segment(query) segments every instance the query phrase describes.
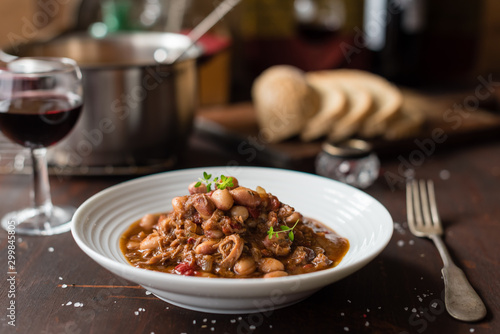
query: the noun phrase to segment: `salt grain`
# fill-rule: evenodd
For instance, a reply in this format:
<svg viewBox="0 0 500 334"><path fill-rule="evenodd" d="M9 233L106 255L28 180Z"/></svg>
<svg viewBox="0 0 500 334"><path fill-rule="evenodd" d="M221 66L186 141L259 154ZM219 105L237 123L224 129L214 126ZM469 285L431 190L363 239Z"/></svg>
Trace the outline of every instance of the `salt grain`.
<svg viewBox="0 0 500 334"><path fill-rule="evenodd" d="M49 247L48 250L50 252L54 252L54 248L53 247Z"/></svg>
<svg viewBox="0 0 500 334"><path fill-rule="evenodd" d="M210 330L213 331L216 329L213 327L211 327Z"/></svg>
<svg viewBox="0 0 500 334"><path fill-rule="evenodd" d="M404 245L404 241L402 240L398 240L397 244L399 247L403 247Z"/></svg>
<svg viewBox="0 0 500 334"><path fill-rule="evenodd" d="M369 323L367 320L365 323L366 328L367 327L369 327Z"/></svg>
<svg viewBox="0 0 500 334"><path fill-rule="evenodd" d="M74 307L83 307L83 303L77 302L75 304L74 302Z"/></svg>
<svg viewBox="0 0 500 334"><path fill-rule="evenodd" d="M196 324L196 320L193 320L193 324Z"/></svg>
<svg viewBox="0 0 500 334"><path fill-rule="evenodd" d="M447 170L441 170L439 174L440 178L443 180L448 180L450 177L450 172Z"/></svg>
<svg viewBox="0 0 500 334"><path fill-rule="evenodd" d="M416 308L413 308L412 311L414 313L418 312L417 311Z"/></svg>
<svg viewBox="0 0 500 334"><path fill-rule="evenodd" d="M149 291L145 291L146 296L147 295L150 295L152 293Z"/></svg>
<svg viewBox="0 0 500 334"><path fill-rule="evenodd" d="M404 310L407 311L408 311L408 307L404 307Z"/></svg>
<svg viewBox="0 0 500 334"><path fill-rule="evenodd" d="M470 328L469 332L470 330L470 333L472 333L476 330L474 328Z"/></svg>
<svg viewBox="0 0 500 334"><path fill-rule="evenodd" d="M414 245L415 241L413 240L409 240L409 242L407 242L411 245Z"/></svg>
<svg viewBox="0 0 500 334"><path fill-rule="evenodd" d="M344 316L344 314L345 313L341 312L341 316Z"/></svg>
<svg viewBox="0 0 500 334"><path fill-rule="evenodd" d="M211 323L215 324L216 322L216 320L212 320Z"/></svg>
<svg viewBox="0 0 500 334"><path fill-rule="evenodd" d="M61 277L59 277L59 280L63 280L63 278Z"/></svg>
<svg viewBox="0 0 500 334"><path fill-rule="evenodd" d="M62 284L61 287L62 288L67 288L67 285L66 284Z"/></svg>
<svg viewBox="0 0 500 334"><path fill-rule="evenodd" d="M204 317L203 322L206 323L208 319L206 317L205 319Z"/></svg>
<svg viewBox="0 0 500 334"><path fill-rule="evenodd" d="M405 234L406 232L403 228L401 224L396 222L394 222L394 228L397 232L401 234Z"/></svg>
<svg viewBox="0 0 500 334"><path fill-rule="evenodd" d="M236 319L231 319L230 322L232 323L236 323Z"/></svg>
<svg viewBox="0 0 500 334"><path fill-rule="evenodd" d="M251 330L255 330L256 328L256 326L254 325L250 325L249 328Z"/></svg>
<svg viewBox="0 0 500 334"><path fill-rule="evenodd" d="M344 331L348 332L349 330L349 328L348 327L344 327Z"/></svg>
<svg viewBox="0 0 500 334"><path fill-rule="evenodd" d="M69 305L72 305L72 302L70 301L66 303L67 307Z"/></svg>
<svg viewBox="0 0 500 334"><path fill-rule="evenodd" d="M138 311L134 311L134 313L136 316L140 313Z"/></svg>

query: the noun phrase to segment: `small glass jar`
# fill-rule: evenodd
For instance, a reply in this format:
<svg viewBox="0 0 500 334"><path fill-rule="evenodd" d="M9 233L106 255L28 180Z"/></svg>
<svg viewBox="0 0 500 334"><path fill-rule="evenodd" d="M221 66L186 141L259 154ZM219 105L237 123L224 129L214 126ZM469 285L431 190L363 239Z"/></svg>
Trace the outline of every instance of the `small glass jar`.
<svg viewBox="0 0 500 334"><path fill-rule="evenodd" d="M316 159L316 173L323 176L334 179L353 186L364 189L371 185L378 178L380 166L380 162L377 156L372 150L372 145L363 140L357 139L351 139L336 144L325 142L322 147L322 151L318 155Z"/></svg>

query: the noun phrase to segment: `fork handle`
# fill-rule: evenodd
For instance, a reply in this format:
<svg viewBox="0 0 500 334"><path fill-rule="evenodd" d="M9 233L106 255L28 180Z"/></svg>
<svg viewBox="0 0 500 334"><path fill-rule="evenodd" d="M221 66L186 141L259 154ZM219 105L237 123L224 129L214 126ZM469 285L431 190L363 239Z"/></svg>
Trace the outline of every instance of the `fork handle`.
<svg viewBox="0 0 500 334"><path fill-rule="evenodd" d="M486 308L482 300L470 284L466 276L462 270L454 264L450 256L442 239L434 234L431 238L434 242L440 253L444 263L444 266L441 271L444 279L445 289L445 303L448 313L455 318L459 320L472 322L480 320L486 316Z"/></svg>

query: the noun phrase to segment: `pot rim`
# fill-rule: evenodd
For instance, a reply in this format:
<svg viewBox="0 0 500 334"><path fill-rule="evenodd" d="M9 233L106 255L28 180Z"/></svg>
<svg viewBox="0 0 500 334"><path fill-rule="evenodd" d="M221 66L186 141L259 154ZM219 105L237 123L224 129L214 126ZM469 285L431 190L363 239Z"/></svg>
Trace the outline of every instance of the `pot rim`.
<svg viewBox="0 0 500 334"><path fill-rule="evenodd" d="M187 35L167 32L138 32L119 32L107 35L101 38L94 37L87 32L76 32L62 34L48 41L36 41L24 44L20 44L5 51L8 54L21 57L34 57L43 56L32 52L38 47L45 48L53 44L77 43L87 42L96 43L97 45L109 42L121 43L126 40L139 41L143 41L148 38L160 41L167 39L171 39L181 46L170 50L182 50L183 47L188 49L181 58L173 64L157 62L154 61L153 56L151 56L151 61L141 60L123 60L118 63L114 63L111 61L105 61L100 63L94 62L82 61L78 59L74 59L82 70L88 71L90 70L142 68L157 66L168 67L199 58L203 55L203 47L198 43L191 45L191 41ZM58 52L47 55L53 57L61 57L72 58L67 53L61 52ZM167 48L160 43L156 49Z"/></svg>

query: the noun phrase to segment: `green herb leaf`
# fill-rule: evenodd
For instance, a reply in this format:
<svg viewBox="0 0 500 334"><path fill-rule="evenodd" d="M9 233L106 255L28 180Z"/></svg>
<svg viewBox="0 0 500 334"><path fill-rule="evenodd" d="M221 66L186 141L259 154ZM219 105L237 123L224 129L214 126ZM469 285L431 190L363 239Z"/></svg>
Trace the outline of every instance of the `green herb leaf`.
<svg viewBox="0 0 500 334"><path fill-rule="evenodd" d="M285 225L281 225L279 226L281 230L282 231L277 231L275 232L272 226L271 226L267 232L268 236L269 234L269 239L272 239L273 236L279 237L278 236L279 233L284 233L288 232L288 236L291 242L292 241L293 243L294 239L294 235L293 231L299 221L299 219L297 219L297 220L293 226L291 228Z"/></svg>
<svg viewBox="0 0 500 334"><path fill-rule="evenodd" d="M216 177L212 180L211 181L212 174L209 174L205 172L203 172L203 178L199 178L199 181L195 184L195 188L201 186L201 184L205 184L207 188L207 192L210 192L212 190L212 186L213 184L215 189L220 189L222 190L227 188L228 187L232 187L234 186L233 179L232 177L227 177L223 175L219 176L221 177Z"/></svg>
<svg viewBox="0 0 500 334"><path fill-rule="evenodd" d="M272 225L267 233L269 237L269 239L272 239L272 237L274 233L274 232Z"/></svg>

